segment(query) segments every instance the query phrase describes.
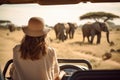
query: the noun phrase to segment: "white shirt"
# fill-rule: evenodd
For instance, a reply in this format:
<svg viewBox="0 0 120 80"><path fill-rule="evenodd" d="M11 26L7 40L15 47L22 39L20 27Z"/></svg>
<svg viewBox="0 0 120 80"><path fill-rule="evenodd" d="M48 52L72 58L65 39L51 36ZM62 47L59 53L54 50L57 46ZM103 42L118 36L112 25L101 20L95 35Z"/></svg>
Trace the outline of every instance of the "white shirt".
<svg viewBox="0 0 120 80"><path fill-rule="evenodd" d="M13 64L15 67L15 69L13 73L13 79L16 80L54 80L59 74L59 68L57 60L55 51L54 49L49 47L48 49L48 53L42 58L38 60L35 60L33 61L29 59L25 60L20 57L21 53L19 50L20 49L20 45L16 45L18 46L14 47L13 52Z"/></svg>

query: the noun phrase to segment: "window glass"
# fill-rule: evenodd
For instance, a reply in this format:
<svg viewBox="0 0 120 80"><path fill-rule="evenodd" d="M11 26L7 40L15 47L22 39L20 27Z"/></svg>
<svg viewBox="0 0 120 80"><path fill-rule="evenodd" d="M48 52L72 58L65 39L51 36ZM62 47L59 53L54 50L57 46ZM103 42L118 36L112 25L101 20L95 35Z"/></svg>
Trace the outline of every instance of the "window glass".
<svg viewBox="0 0 120 80"><path fill-rule="evenodd" d="M47 27L51 28L51 30L48 35L47 38L49 46L51 46L55 48L57 55L58 58L71 59L82 59L89 60L92 65L93 69L120 69L120 57L119 59L120 53L120 18L116 17L115 18L111 17L102 17L94 18L94 17L86 19L80 19L81 16L87 13L92 12L102 12L109 13L113 14L117 16L120 16L120 2L112 3L91 3L87 2L89 3L70 4L64 5L48 5L28 4L5 4L0 6L0 64L2 69L3 69L5 64L8 60L12 58L12 50L15 45L20 43L21 40L24 34L23 33L21 29L21 27L27 26L29 18L34 16L38 16L43 18ZM96 44L97 39L97 35L94 38L93 44L89 44L86 36L84 43L83 40L82 26L87 23L92 23L96 21L104 22L105 19L109 19L107 21L109 33L110 45L107 41L106 32L102 31L101 32L101 39L100 44ZM75 23L79 26L75 29L74 37L73 39L69 39L69 37L63 42L57 39L53 28L57 23ZM12 29L11 29L7 26L12 26Z"/></svg>

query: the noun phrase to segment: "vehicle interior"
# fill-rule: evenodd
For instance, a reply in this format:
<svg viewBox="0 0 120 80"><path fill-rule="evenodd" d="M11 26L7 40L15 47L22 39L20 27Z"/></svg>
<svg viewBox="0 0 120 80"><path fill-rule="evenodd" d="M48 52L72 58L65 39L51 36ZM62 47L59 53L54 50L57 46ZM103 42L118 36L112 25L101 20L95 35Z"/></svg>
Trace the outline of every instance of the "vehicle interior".
<svg viewBox="0 0 120 80"><path fill-rule="evenodd" d="M72 58L74 59L70 58L71 59L67 58L65 59L60 57L59 59L58 57L58 63L62 65L60 65L60 70L64 70L66 73L66 75L61 79L64 80L97 80L101 79L106 80L110 79L111 80L120 80L120 68L119 66L116 70L115 68L113 69L106 69L108 68L104 69L105 68L101 69L94 69L93 64L90 62L96 62L93 60L90 61L88 60L84 57L80 59L76 58L78 59ZM12 3L12 5L16 4L14 5L25 4L39 4L41 6L50 6L57 5L55 6L62 5L69 5L73 4L71 5L82 3L89 3L87 2L94 3L119 3L120 5L120 0L0 0L0 6L5 5L3 4L11 5ZM13 59L9 59L5 64L2 70L0 70L0 80L11 80L11 77L7 75L7 72L9 72L9 69L12 63L13 63ZM83 65L78 66L73 64L79 64L78 63ZM89 52L87 53L85 54L92 54ZM88 46L90 45L84 44ZM69 50L68 53L70 53ZM96 63L99 64L99 63L100 62ZM81 34L83 33L78 33ZM119 43L118 46L119 48ZM77 45L77 42L76 43ZM112 50L111 51L112 53Z"/></svg>

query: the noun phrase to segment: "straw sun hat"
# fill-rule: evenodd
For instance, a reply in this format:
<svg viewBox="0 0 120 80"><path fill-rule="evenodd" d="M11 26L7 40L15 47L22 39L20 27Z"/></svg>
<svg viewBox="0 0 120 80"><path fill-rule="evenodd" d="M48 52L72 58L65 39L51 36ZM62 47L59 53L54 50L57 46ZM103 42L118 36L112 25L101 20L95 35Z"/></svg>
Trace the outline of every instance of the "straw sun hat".
<svg viewBox="0 0 120 80"><path fill-rule="evenodd" d="M43 19L39 17L33 17L29 19L28 25L29 26L25 27L22 28L24 33L29 36L36 37L38 37L46 34L51 30L46 28L45 28Z"/></svg>

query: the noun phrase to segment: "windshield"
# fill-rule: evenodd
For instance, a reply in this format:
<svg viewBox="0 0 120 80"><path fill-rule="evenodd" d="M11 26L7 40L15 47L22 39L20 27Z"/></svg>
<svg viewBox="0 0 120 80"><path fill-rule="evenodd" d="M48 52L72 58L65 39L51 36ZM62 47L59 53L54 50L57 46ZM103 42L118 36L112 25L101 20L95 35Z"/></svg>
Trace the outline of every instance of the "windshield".
<svg viewBox="0 0 120 80"><path fill-rule="evenodd" d="M48 45L54 47L56 51L57 55L58 58L69 59L84 59L89 60L92 65L93 69L120 69L120 57L119 59L120 53L120 18L116 17L109 17L107 18L103 16L104 17L90 17L86 19L81 19L81 15L82 16L87 13L92 12L102 12L109 13L113 14L117 16L120 16L120 2L114 3L91 3L87 2L89 3L84 3L64 5L57 5L43 6L36 4L14 4L8 5L10 4L5 4L0 6L0 65L3 70L5 64L8 60L12 58L13 48L16 44L20 44L21 40L24 35L21 29L21 27L26 26L29 19L34 16L38 16L43 18L47 27L51 28L51 30L48 35L47 37ZM109 27L108 26L109 34L109 38L110 40L108 44L107 39L106 32L101 31L101 39L99 44L96 44L97 38L97 36L94 37L94 40L92 44L88 42L87 37L85 39L83 43L83 37L82 26L87 23L92 23L98 21L103 22L107 19L110 19L106 21L108 23ZM64 41L63 41L56 39L56 37L55 32L53 28L57 23L75 23L79 26L75 29L74 38L70 39L69 38ZM13 25L12 29L8 29L11 24ZM97 33L98 32L94 33L97 34ZM1 22L4 21L6 22ZM91 40L91 35L90 38Z"/></svg>

